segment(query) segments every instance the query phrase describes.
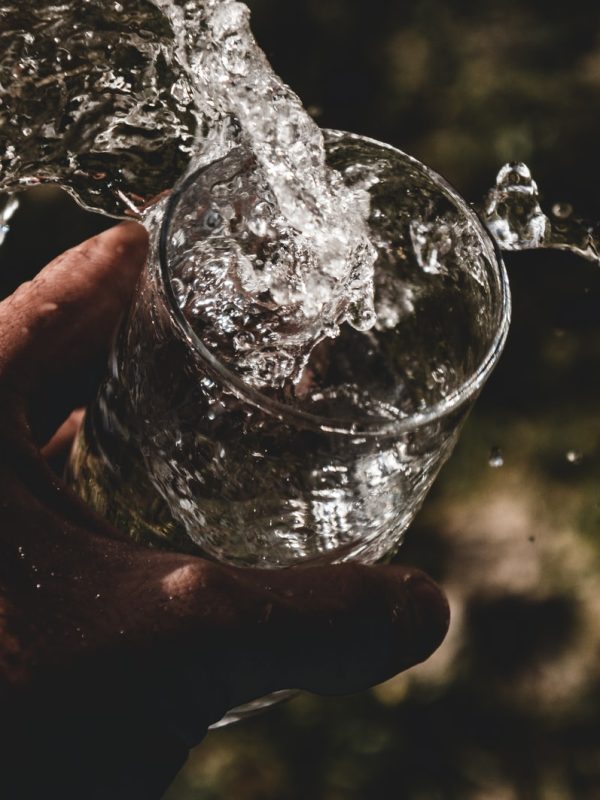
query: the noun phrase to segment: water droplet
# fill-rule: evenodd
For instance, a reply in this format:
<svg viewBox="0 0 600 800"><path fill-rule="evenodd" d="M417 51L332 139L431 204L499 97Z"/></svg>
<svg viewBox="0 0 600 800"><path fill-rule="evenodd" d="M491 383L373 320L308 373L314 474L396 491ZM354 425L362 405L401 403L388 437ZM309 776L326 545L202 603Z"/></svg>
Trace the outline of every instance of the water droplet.
<svg viewBox="0 0 600 800"><path fill-rule="evenodd" d="M504 464L504 458L502 453L500 449L496 446L492 446L489 456L488 461L489 466L493 468L501 468Z"/></svg>
<svg viewBox="0 0 600 800"><path fill-rule="evenodd" d="M546 248L553 248L572 252L595 263L600 263L600 241L598 237L598 227L574 215L572 206L565 202L555 203L549 216L541 208L539 190L526 165L510 163L504 166L498 174L495 187L488 193L483 211L485 225L503 250L520 250Z"/></svg>
<svg viewBox="0 0 600 800"><path fill-rule="evenodd" d="M503 166L497 175L495 187L489 192L484 213L486 225L492 235L503 249L516 250L535 248L540 247L545 240L549 223L540 206L538 188L527 165L521 162L512 162Z"/></svg>
<svg viewBox="0 0 600 800"><path fill-rule="evenodd" d="M581 451L575 449L571 449L566 452L565 457L567 461L571 464L575 465L579 465L583 460L583 455Z"/></svg>

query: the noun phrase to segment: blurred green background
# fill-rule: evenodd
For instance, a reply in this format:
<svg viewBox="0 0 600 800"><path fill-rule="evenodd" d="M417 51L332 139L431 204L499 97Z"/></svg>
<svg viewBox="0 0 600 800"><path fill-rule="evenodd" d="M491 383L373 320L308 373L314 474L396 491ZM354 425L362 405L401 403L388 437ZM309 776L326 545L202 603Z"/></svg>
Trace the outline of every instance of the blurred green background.
<svg viewBox="0 0 600 800"><path fill-rule="evenodd" d="M397 558L428 570L446 588L454 617L447 641L429 662L361 695L331 700L304 695L264 715L207 736L165 796L165 800L521 800L600 800L600 269L564 254L538 253L506 257L514 299L513 323L505 354L467 423L457 449L411 529ZM410 4L386 0L252 0L254 31L277 71L293 86L321 125L359 132L391 143L420 158L447 177L468 199L478 202L505 160L527 160L544 194L546 209L557 201L571 202L581 214L600 220L598 133L600 129L600 5L576 0L569 3L418 0ZM0 255L0 293L4 295L63 249L103 228L109 221L86 214L56 189L42 188L26 194ZM499 447L504 465L490 466L490 453Z"/></svg>

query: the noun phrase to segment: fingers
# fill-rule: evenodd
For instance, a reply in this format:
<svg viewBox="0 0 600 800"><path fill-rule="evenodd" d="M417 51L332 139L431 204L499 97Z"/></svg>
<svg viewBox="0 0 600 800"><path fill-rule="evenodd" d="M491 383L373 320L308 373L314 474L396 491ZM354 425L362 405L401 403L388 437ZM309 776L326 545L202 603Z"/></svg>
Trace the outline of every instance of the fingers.
<svg viewBox="0 0 600 800"><path fill-rule="evenodd" d="M12 295L0 304L0 383L20 396L36 392L37 406L47 415L47 409L53 410L50 426L44 433L49 436L61 421L60 414L70 410L82 401L78 391L84 383L89 363L103 363L116 325L129 300L146 256L147 238L144 229L135 223L122 223L68 251L52 262L32 281L23 285Z"/></svg>
<svg viewBox="0 0 600 800"><path fill-rule="evenodd" d="M216 583L203 570L202 585L196 584L192 569L165 577L163 584L174 600L177 613L202 619L203 634L197 638L198 658L205 658L207 647L212 657L212 700L219 699L221 710L244 703L273 691L288 688L300 688L323 694L344 694L361 690L387 679L427 658L443 640L449 624L449 607L439 588L424 573L400 566L366 566L349 564L330 567L260 571L250 570L232 570L211 566L217 576ZM196 598L201 598L202 610L198 610Z"/></svg>

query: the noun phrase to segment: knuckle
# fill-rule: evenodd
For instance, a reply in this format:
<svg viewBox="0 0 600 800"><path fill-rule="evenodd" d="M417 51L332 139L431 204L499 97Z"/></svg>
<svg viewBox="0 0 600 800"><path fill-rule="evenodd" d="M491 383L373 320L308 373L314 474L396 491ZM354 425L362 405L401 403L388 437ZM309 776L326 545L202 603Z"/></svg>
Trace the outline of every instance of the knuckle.
<svg viewBox="0 0 600 800"><path fill-rule="evenodd" d="M221 595L227 595L230 589L230 581L224 568L218 564L200 559L196 559L179 565L172 570L163 580L163 586L170 594L183 595L200 598L217 597Z"/></svg>

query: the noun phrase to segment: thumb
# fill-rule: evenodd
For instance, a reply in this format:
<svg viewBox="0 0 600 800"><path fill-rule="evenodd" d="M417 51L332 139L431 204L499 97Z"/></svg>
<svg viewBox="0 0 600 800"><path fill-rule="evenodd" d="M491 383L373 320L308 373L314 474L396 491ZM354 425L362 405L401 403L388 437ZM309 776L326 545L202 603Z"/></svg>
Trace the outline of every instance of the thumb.
<svg viewBox="0 0 600 800"><path fill-rule="evenodd" d="M447 601L435 583L422 572L398 565L367 566L354 564L327 567L261 571L249 576L241 569L235 575L251 594L256 591L270 596L254 629L246 638L245 666L229 661L229 668L223 667L230 681L231 702L245 702L263 692L287 688L300 688L323 694L345 694L366 689L426 659L439 645L446 634L449 622L449 611Z"/></svg>
<svg viewBox="0 0 600 800"><path fill-rule="evenodd" d="M204 620L202 630L191 636L181 658L174 660L171 648L169 669L178 671L178 679L170 682L178 691L171 696L174 726L181 731L190 747L201 739L208 712L214 723L225 711L280 689L303 689L327 695L345 694L366 689L426 659L439 646L447 631L450 615L445 597L433 581L419 571L398 565L372 566L345 564L336 566L271 570L234 569L215 565L219 586L194 588L191 576L177 577L179 598L186 597L193 617L195 604L203 605ZM181 668L188 679L181 680Z"/></svg>

